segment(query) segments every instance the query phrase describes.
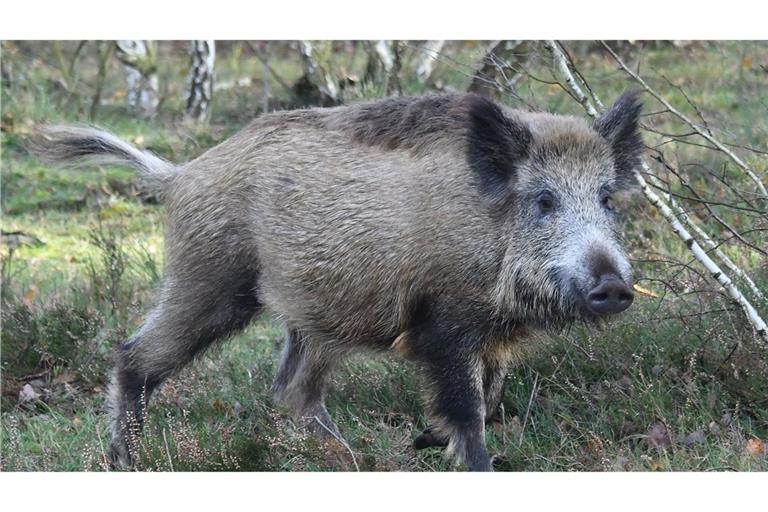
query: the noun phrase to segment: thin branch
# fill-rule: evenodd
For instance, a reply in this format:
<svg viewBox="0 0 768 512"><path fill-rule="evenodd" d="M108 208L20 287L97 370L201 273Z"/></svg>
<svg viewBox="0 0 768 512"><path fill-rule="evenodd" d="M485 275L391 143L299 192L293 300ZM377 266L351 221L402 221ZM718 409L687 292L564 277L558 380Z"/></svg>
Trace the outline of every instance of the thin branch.
<svg viewBox="0 0 768 512"><path fill-rule="evenodd" d="M573 94L576 99L583 107L589 116L595 118L598 116L598 112L576 82L574 77L571 72L565 55L555 40L547 40L545 43L547 47L552 53L559 68L565 79L566 84Z"/></svg>
<svg viewBox="0 0 768 512"><path fill-rule="evenodd" d="M245 45L250 49L253 54L264 66L268 66L269 62L267 58L257 49L253 45L250 41L244 41ZM293 95L291 86L288 85L274 69L270 69L270 77L276 81L281 87Z"/></svg>
<svg viewBox="0 0 768 512"><path fill-rule="evenodd" d="M652 88L636 73L627 66L621 58L610 47L605 41L600 42L612 56L622 69L668 109L674 115L697 132L699 135L712 144L725 154L754 181L763 197L768 199L768 191L761 180L750 167L721 142L689 119L672 105L659 93Z"/></svg>
<svg viewBox="0 0 768 512"><path fill-rule="evenodd" d="M521 446L523 441L525 427L527 423L533 400L535 396L537 389L539 374L536 372L534 381L531 393L522 425L520 434L518 442L518 446Z"/></svg>
<svg viewBox="0 0 768 512"><path fill-rule="evenodd" d="M768 256L768 252L744 239L742 235L734 228L719 216L711 207L711 205L721 206L733 208L738 210L751 211L763 215L765 212L748 208L737 207L730 204L717 202L706 199L701 196L695 188L691 186L685 178L659 154L655 159L677 178L681 184L691 192L696 197L690 197L672 193L670 190L666 192L667 196L672 196L702 204L709 214L714 219L734 236L738 240L748 248L764 256ZM662 190L663 187L659 187L657 182L661 180L657 177L650 174L653 186Z"/></svg>
<svg viewBox="0 0 768 512"><path fill-rule="evenodd" d="M339 435L330 428L323 423L318 416L313 416L313 419L324 429L338 442L347 450L351 457L354 466L357 472L360 472L360 469L357 463L354 453L351 448L345 440Z"/></svg>
<svg viewBox="0 0 768 512"><path fill-rule="evenodd" d="M438 57L445 43L445 40L429 40L421 48L422 55L421 60L417 69L416 74L421 83L426 84L431 83L432 74L434 69L434 65L438 61Z"/></svg>

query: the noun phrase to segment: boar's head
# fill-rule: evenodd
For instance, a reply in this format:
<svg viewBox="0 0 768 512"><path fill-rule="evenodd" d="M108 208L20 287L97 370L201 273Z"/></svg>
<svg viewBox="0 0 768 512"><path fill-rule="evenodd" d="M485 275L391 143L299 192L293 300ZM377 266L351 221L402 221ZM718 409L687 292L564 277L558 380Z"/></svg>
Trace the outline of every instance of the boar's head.
<svg viewBox="0 0 768 512"><path fill-rule="evenodd" d="M477 99L470 109L472 127L467 156L485 196L499 220L505 252L496 282L494 298L501 314L517 321L548 326L562 325L578 318L591 320L626 310L633 302L631 267L622 243L621 231L612 197L635 183L633 173L639 162L643 146L638 130L638 119L641 107L636 94L627 93L591 125L584 120L572 117L520 112L491 107L485 100Z"/></svg>

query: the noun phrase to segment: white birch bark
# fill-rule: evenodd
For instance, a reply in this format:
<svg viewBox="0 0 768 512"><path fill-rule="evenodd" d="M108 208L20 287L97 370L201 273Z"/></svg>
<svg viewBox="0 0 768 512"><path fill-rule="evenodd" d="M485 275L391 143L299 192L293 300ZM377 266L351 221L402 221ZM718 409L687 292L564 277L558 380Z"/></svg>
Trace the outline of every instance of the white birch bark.
<svg viewBox="0 0 768 512"><path fill-rule="evenodd" d="M768 327L757 311L728 276L719 267L710 257L683 225L668 205L648 184L641 174L635 170L635 177L649 203L655 207L669 223L673 230L687 247L691 250L695 258L723 288L731 299L741 307L747 319L764 342L768 342ZM553 54L558 66L566 81L568 87L590 116L594 118L598 117L598 111L584 93L569 68L565 55L555 41L547 41L546 45ZM649 170L644 160L641 165L644 170Z"/></svg>
<svg viewBox="0 0 768 512"><path fill-rule="evenodd" d="M116 42L117 57L123 63L128 84L127 98L128 104L143 116L153 116L159 103L159 86L156 68L154 44L148 41L138 40L120 40Z"/></svg>
<svg viewBox="0 0 768 512"><path fill-rule="evenodd" d="M193 40L190 44L190 66L188 76L188 86L186 108L186 115L191 119L197 122L202 122L208 119L210 112L210 104L212 96L215 58L215 40Z"/></svg>
<svg viewBox="0 0 768 512"><path fill-rule="evenodd" d="M378 40L374 47L379 60L383 68L384 80L386 85L385 89L387 94L394 94L401 95L402 91L399 76L401 65L400 54L398 46L398 41L388 40Z"/></svg>
<svg viewBox="0 0 768 512"><path fill-rule="evenodd" d="M304 63L305 73L307 77L314 86L318 88L320 92L335 103L339 102L339 89L329 70L323 64L318 57L315 44L310 41L305 40L300 43L302 59ZM329 44L329 42L323 42L323 44Z"/></svg>
<svg viewBox="0 0 768 512"><path fill-rule="evenodd" d="M743 271L724 253L719 248L718 244L708 236L706 232L693 221L683 207L678 203L674 197L666 193L660 194L664 200L668 202L678 218L695 233L698 238L706 245L729 270L746 282L755 297L760 300L765 300L765 296L750 277ZM664 190L664 184L653 174L645 161L641 161L641 167L648 176L651 183L656 189Z"/></svg>
<svg viewBox="0 0 768 512"><path fill-rule="evenodd" d="M392 49L391 41L387 40L378 40L375 46L376 52L383 66L386 76L389 76L394 66L395 58Z"/></svg>
<svg viewBox="0 0 768 512"><path fill-rule="evenodd" d="M421 47L422 57L416 71L418 80L423 84L430 83L435 64L436 64L446 40L429 40Z"/></svg>

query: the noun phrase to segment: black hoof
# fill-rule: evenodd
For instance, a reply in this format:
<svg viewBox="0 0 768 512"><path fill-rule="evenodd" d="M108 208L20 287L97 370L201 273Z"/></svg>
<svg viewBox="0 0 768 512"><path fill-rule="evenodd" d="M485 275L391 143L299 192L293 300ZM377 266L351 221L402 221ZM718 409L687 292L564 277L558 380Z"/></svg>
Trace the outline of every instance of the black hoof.
<svg viewBox="0 0 768 512"><path fill-rule="evenodd" d="M503 471L505 470L509 470L509 465L511 461L504 455L498 454L491 457L491 464L494 470L499 470Z"/></svg>
<svg viewBox="0 0 768 512"><path fill-rule="evenodd" d="M432 427L428 427L418 436L417 436L413 443L414 449L419 450L431 447L446 447L448 444L448 439L434 431Z"/></svg>

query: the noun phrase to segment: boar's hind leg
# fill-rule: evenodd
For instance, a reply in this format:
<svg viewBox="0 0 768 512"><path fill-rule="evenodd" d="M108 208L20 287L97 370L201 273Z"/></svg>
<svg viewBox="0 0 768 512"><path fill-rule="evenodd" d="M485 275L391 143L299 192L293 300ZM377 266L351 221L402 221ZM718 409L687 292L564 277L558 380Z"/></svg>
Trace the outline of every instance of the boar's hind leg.
<svg viewBox="0 0 768 512"><path fill-rule="evenodd" d="M295 419L321 436L328 436L341 440L341 437L324 404L325 393L330 373L338 361L343 355L336 352L327 352L311 345L296 329L286 328L285 344L281 364L273 385L273 391L276 399L289 407Z"/></svg>
<svg viewBox="0 0 768 512"><path fill-rule="evenodd" d="M147 316L145 322L134 336L116 349L116 363L109 392L109 407L111 411L111 433L110 456L115 467L130 467L135 460L135 451L149 396L165 379L179 370L214 342L244 327L260 309L254 290L256 276L250 272L221 274L208 271L204 278L177 283L170 277L165 280L157 305Z"/></svg>
<svg viewBox="0 0 768 512"><path fill-rule="evenodd" d="M285 332L284 347L280 365L278 372L273 383L273 392L277 401L286 401L287 397L287 390L296 375L296 373L301 364L303 356L300 335L296 329L286 327Z"/></svg>

